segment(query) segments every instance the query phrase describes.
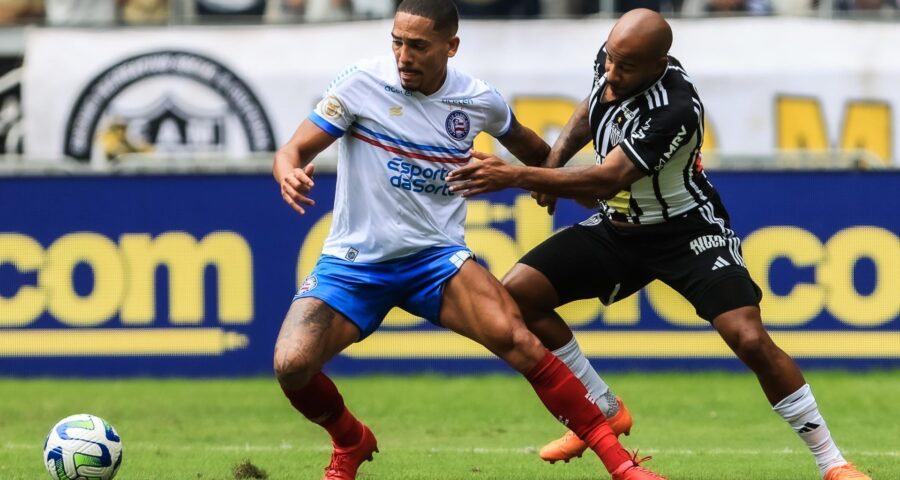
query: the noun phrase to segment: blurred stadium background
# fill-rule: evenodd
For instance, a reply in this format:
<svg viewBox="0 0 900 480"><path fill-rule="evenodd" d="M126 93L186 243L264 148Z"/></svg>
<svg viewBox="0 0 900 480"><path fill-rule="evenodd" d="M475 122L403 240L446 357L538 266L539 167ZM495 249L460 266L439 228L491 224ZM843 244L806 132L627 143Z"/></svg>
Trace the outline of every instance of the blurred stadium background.
<svg viewBox="0 0 900 480"><path fill-rule="evenodd" d="M231 464L250 456L275 478L314 478L327 461L327 439L293 412L270 379L272 344L291 296L316 260L331 219L336 148L317 161L316 207L300 218L283 205L270 174L271 155L308 113L332 78L359 58L388 53L393 0L0 0L0 449L13 461L0 463L0 479L41 479L39 453L45 431L58 419L84 410L105 417L120 428L126 452L121 478L232 478ZM457 0L463 16L460 54L451 63L490 82L503 92L519 119L551 141L590 87L592 59L619 13L638 6L661 10L671 21L676 39L672 50L693 77L708 110L703 160L732 215L751 273L764 290L763 315L777 341L807 370L839 445L878 479L900 479L900 405L900 72L900 17L896 0ZM690 306L664 285L656 284L606 310L595 300L563 308L587 353L637 411L638 432L631 442L657 455L658 469L676 478L813 479L815 468L797 439L768 408L752 379ZM532 450L559 432L524 385L479 347L396 309L379 332L328 364L352 407L388 434L381 442L401 453L364 467L365 478L586 478L589 464L546 470ZM520 190L478 197L469 204L467 240L494 275L502 276L523 253L558 229L584 219L589 212L570 202L549 218ZM419 401L455 400L448 409L418 410ZM407 471L424 456L440 466L435 470ZM504 153L493 139L478 138L476 149ZM587 149L577 161L593 161Z"/></svg>

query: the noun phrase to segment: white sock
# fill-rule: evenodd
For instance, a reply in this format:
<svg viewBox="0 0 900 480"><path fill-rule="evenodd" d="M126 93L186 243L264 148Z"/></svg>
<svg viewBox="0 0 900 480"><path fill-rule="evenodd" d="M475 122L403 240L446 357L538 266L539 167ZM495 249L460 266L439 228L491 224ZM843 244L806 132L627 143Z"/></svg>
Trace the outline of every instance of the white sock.
<svg viewBox="0 0 900 480"><path fill-rule="evenodd" d="M823 418L819 412L816 402L809 385L806 384L798 390L782 400L774 406L773 410L784 418L798 434L807 445L814 456L818 467L823 477L829 469L847 463L833 441Z"/></svg>
<svg viewBox="0 0 900 480"><path fill-rule="evenodd" d="M607 418L615 415L619 409L615 396L609 387L594 369L579 347L574 336L571 341L562 347L552 352L556 356L564 363L583 384L587 390L591 399L601 410Z"/></svg>

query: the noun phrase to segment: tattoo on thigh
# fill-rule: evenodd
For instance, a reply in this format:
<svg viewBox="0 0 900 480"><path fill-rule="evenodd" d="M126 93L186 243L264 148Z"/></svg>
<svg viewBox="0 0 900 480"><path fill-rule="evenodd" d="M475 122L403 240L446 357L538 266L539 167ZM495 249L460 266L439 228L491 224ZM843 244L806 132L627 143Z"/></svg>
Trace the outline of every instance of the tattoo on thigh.
<svg viewBox="0 0 900 480"><path fill-rule="evenodd" d="M287 367L294 358L302 358L319 343L324 333L331 328L335 314L334 310L323 302L306 302L300 305L297 311L288 315L283 324L279 333L275 348L278 353L278 365L283 368Z"/></svg>

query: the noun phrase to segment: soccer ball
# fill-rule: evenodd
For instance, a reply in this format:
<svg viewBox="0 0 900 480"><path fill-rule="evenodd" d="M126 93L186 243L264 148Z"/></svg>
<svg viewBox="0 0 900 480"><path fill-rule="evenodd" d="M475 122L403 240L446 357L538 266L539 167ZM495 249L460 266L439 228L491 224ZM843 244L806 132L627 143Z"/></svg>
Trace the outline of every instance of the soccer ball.
<svg viewBox="0 0 900 480"><path fill-rule="evenodd" d="M114 478L122 462L122 444L120 438L114 428L102 418L88 414L77 414L62 419L51 429L45 441L43 456L44 463L51 477L55 480L109 480Z"/></svg>

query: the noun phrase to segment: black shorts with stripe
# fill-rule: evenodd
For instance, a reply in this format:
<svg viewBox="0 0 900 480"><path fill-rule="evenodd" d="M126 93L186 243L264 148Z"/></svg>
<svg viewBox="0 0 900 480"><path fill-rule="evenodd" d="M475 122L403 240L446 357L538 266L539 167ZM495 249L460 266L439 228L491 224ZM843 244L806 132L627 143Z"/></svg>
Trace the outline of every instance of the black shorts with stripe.
<svg viewBox="0 0 900 480"><path fill-rule="evenodd" d="M698 315L710 322L722 313L744 306L758 306L762 292L751 278L742 259L739 239L730 228L728 215L716 195L707 203L689 212L662 223L630 227L617 227L599 214L581 223L560 231L527 253L520 261L542 272L555 288L561 305L580 299L597 298L607 305L633 294L655 279L663 281L687 299L694 307Z"/></svg>

